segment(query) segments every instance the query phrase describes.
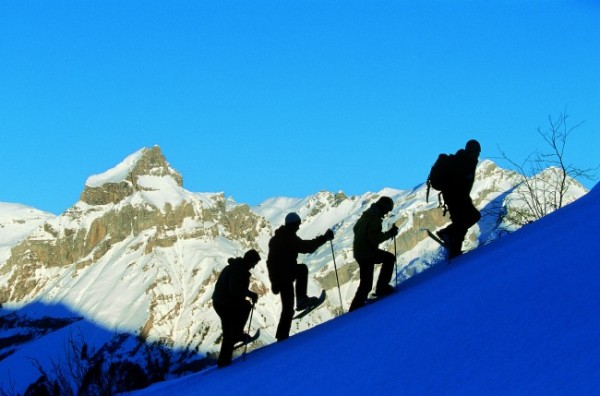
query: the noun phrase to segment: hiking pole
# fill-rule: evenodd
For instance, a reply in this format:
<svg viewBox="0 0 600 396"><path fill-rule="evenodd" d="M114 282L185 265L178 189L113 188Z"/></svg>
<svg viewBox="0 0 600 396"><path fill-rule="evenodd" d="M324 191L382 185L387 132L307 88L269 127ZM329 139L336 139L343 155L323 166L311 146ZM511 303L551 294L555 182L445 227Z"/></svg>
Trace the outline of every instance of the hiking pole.
<svg viewBox="0 0 600 396"><path fill-rule="evenodd" d="M395 261L394 265L395 277L395 289L399 288L398 287L398 280L397 259L396 237L397 236L394 236L394 249Z"/></svg>
<svg viewBox="0 0 600 396"><path fill-rule="evenodd" d="M345 313L344 312L341 290L339 280L335 258L335 255L333 245L331 240L329 240L332 253L333 260L336 277L340 301L341 314Z"/></svg>
<svg viewBox="0 0 600 396"><path fill-rule="evenodd" d="M251 307L250 317L249 318L247 334L249 335L250 333L250 331L252 319L254 308L254 302ZM244 353L243 351L242 361L245 361L247 352L248 343L246 343L244 347Z"/></svg>

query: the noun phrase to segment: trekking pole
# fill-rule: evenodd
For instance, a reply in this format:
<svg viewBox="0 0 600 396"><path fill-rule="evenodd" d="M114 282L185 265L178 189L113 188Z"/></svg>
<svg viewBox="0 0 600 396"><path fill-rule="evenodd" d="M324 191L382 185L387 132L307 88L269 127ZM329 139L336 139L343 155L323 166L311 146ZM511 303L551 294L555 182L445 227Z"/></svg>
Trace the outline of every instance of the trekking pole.
<svg viewBox="0 0 600 396"><path fill-rule="evenodd" d="M249 318L247 334L249 335L250 333L250 331L252 319L254 308L254 302L251 307L250 317ZM247 352L248 343L246 343L245 347L244 345L244 350L242 358L242 361L245 361Z"/></svg>
<svg viewBox="0 0 600 396"><path fill-rule="evenodd" d="M398 286L398 280L397 259L397 255L396 240L396 236L394 236L394 249L395 261L394 265L395 273L395 287L397 290Z"/></svg>
<svg viewBox="0 0 600 396"><path fill-rule="evenodd" d="M333 260L336 277L340 301L341 314L345 313L344 312L341 290L339 280L335 258L335 255L333 245L331 239L330 241L330 245L332 253Z"/></svg>

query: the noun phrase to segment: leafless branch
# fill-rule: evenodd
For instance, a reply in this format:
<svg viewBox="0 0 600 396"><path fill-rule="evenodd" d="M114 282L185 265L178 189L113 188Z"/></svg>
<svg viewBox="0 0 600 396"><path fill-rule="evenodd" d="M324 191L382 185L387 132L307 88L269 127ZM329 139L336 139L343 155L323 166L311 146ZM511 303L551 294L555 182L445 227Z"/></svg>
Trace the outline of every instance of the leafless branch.
<svg viewBox="0 0 600 396"><path fill-rule="evenodd" d="M568 115L563 112L556 120L549 116L547 129L538 128L537 132L546 144L549 150L545 152L535 152L526 157L520 164L508 156L504 151L500 151L502 159L507 162L516 172L518 176L515 185L515 193L511 195L507 203L509 209L504 219L513 224L521 226L536 220L565 205L565 200L569 187L569 178L579 178L594 179L593 169L581 169L571 164L566 161L566 149L568 138L576 128L581 126L583 122L570 126L568 122Z"/></svg>

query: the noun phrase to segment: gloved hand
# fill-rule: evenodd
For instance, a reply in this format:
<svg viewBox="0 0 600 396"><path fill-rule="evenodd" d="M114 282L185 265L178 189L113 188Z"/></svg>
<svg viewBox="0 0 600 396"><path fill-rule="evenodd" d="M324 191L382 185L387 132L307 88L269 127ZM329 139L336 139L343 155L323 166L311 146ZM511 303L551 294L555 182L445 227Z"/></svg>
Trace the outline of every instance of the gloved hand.
<svg viewBox="0 0 600 396"><path fill-rule="evenodd" d="M330 229L328 229L324 235L326 240L329 241L333 240L334 238L334 232Z"/></svg>
<svg viewBox="0 0 600 396"><path fill-rule="evenodd" d="M390 229L388 232L390 236L390 238L393 237L395 237L398 233L399 230L397 226L394 224Z"/></svg>
<svg viewBox="0 0 600 396"><path fill-rule="evenodd" d="M258 299L258 294L254 292L250 291L248 291L248 297L251 299L253 304L257 304L256 303Z"/></svg>

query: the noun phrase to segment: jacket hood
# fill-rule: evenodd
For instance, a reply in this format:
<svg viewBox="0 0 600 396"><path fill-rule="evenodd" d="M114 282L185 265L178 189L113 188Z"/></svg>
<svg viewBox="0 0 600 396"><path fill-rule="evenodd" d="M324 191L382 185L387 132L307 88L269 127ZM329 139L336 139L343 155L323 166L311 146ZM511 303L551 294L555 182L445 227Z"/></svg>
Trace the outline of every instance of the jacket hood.
<svg viewBox="0 0 600 396"><path fill-rule="evenodd" d="M367 211L371 216L376 216L380 218L383 218L384 214L383 212L376 203L373 203Z"/></svg>
<svg viewBox="0 0 600 396"><path fill-rule="evenodd" d="M227 261L229 265L236 266L244 266L245 264L244 259L240 257L236 257L234 258L229 258Z"/></svg>
<svg viewBox="0 0 600 396"><path fill-rule="evenodd" d="M286 225L282 225L275 231L275 235L279 236L280 235L288 233L292 234L294 233L290 228L285 226Z"/></svg>

